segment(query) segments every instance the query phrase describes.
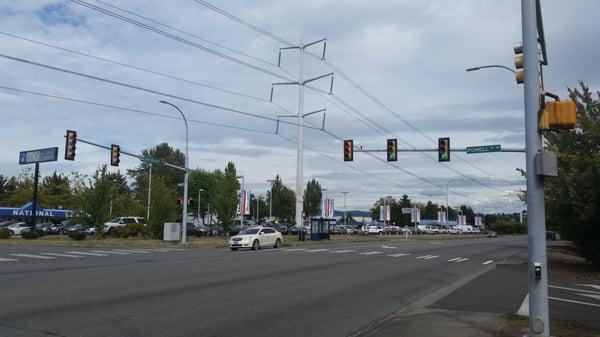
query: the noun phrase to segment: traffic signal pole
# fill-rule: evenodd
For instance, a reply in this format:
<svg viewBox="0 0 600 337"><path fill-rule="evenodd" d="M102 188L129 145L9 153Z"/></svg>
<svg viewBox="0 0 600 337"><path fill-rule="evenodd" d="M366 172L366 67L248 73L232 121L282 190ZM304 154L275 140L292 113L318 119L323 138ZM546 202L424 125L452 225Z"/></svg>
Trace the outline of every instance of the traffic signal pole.
<svg viewBox="0 0 600 337"><path fill-rule="evenodd" d="M527 187L528 233L528 256L529 326L532 336L549 336L548 283L545 230L545 214L543 177L538 175L536 171L536 156L542 148L542 137L538 127L538 113L540 106L540 70L539 66L536 0L521 0L523 53L524 63L524 95L526 175Z"/></svg>
<svg viewBox="0 0 600 337"><path fill-rule="evenodd" d="M301 41L299 49L300 58L299 63L299 71L298 84L299 90L298 113L297 117L298 121L297 150L297 161L296 186L295 222L299 229L303 226L302 218L303 204L303 147L303 130L304 96L304 84L303 80L304 62L304 49L305 47Z"/></svg>

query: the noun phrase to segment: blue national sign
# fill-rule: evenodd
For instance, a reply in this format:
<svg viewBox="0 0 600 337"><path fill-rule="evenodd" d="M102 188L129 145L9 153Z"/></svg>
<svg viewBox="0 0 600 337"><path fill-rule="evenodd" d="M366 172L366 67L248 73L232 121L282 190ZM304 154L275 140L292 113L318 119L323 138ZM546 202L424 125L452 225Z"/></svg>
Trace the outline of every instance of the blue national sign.
<svg viewBox="0 0 600 337"><path fill-rule="evenodd" d="M20 152L19 160L19 164L29 164L42 162L57 161L58 151L58 147L51 148L41 149L36 150L26 151Z"/></svg>
<svg viewBox="0 0 600 337"><path fill-rule="evenodd" d="M0 207L0 218L8 218L27 217L31 217L32 213L32 203L28 203L19 208L4 207ZM39 207L36 210L36 216L41 217L56 219L64 219L73 217L74 213L72 210L60 209L46 209Z"/></svg>

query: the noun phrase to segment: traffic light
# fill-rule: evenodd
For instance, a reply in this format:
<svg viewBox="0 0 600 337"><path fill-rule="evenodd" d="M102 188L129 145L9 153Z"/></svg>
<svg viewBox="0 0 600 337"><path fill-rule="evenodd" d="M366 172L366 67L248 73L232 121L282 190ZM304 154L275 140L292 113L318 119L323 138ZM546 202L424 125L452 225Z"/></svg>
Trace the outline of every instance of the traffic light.
<svg viewBox="0 0 600 337"><path fill-rule="evenodd" d="M75 158L76 152L76 145L77 135L76 131L68 130L67 131L66 135L65 156L65 160L69 160L73 161Z"/></svg>
<svg viewBox="0 0 600 337"><path fill-rule="evenodd" d="M388 139L387 142L387 161L397 161L397 139Z"/></svg>
<svg viewBox="0 0 600 337"><path fill-rule="evenodd" d="M446 162L450 161L450 139L451 138L448 137L444 138L439 138L438 141L438 161L441 162Z"/></svg>
<svg viewBox="0 0 600 337"><path fill-rule="evenodd" d="M551 130L555 131L573 129L576 125L576 106L574 101L570 100L563 101L546 102L540 115L539 124L539 130Z"/></svg>
<svg viewBox="0 0 600 337"><path fill-rule="evenodd" d="M353 161L353 140L344 140L344 161Z"/></svg>
<svg viewBox="0 0 600 337"><path fill-rule="evenodd" d="M118 145L112 144L111 147L111 166L119 166L120 160L120 148Z"/></svg>
<svg viewBox="0 0 600 337"><path fill-rule="evenodd" d="M522 84L524 80L524 74L523 70L518 70L519 69L523 69L524 64L523 51L523 44L518 44L520 45L516 45L513 49L515 54L516 55L514 61L516 70L515 75L515 79L518 84Z"/></svg>

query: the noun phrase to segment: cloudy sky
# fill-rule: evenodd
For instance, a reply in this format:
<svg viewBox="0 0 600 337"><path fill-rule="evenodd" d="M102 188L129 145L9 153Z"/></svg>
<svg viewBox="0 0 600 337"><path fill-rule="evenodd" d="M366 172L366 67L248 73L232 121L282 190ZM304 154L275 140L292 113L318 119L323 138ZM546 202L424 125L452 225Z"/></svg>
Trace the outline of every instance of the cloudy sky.
<svg viewBox="0 0 600 337"><path fill-rule="evenodd" d="M295 188L297 126L281 124L276 136L276 116L298 112L298 87L276 86L272 104L269 100L271 84L299 78L299 51L285 50L277 67L279 49L286 44L251 29L192 0L85 0L89 4L172 34L167 37L81 5L78 1L48 0L8 1L0 3L0 54L120 82L158 92L145 92L0 57L0 174L19 175L18 153L23 150L58 146L63 157L65 129L77 130L79 138L103 144L119 144L123 150L136 153L165 141L183 150L185 142L184 123L173 108L158 103L162 98L180 106L190 121L190 167L214 170L233 160L253 193L264 194L270 185L265 181L279 174L288 186ZM326 60L371 94L370 98L337 73L329 96L329 79L312 82L305 92L305 112L326 108L325 132L320 131L323 113L307 116L305 122L314 129L305 129L305 181L315 177L336 201L336 208L342 209L341 191L349 191L348 208L367 210L379 196L408 194L413 200L444 202L444 185L449 184L449 205L468 204L482 212L520 210L515 193L523 183L515 168L524 166L523 154L504 153L472 155L453 153L450 164L438 164L434 153L400 153L398 163L387 164L383 153L356 153L353 163L343 163L341 139L353 139L355 145L368 149L384 149L386 138L398 138L401 148L435 148L437 137L451 137L452 147L496 144L517 149L524 146L522 89L507 70L490 69L466 73L466 67L496 63L512 67L513 45L521 40L520 1L433 1L222 0L213 4L293 44L327 38ZM595 43L600 32L595 16L600 10L600 2L592 0L542 1L550 65L545 70L546 88L562 96L582 78L594 91L600 87L600 50ZM79 143L76 160L42 164L42 173L79 171L89 173L109 160L109 152ZM332 72L331 68L317 57L305 56L305 79ZM136 167L137 160L122 156L120 170ZM320 56L322 43L306 49ZM242 114L247 113L272 118L262 119ZM208 103L238 112L201 104Z"/></svg>

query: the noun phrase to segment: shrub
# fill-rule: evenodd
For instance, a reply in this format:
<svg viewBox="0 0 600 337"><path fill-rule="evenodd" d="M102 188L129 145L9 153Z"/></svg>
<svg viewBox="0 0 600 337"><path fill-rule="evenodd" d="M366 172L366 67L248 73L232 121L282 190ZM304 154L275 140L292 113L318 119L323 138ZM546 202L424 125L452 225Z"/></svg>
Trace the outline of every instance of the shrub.
<svg viewBox="0 0 600 337"><path fill-rule="evenodd" d="M137 236L146 236L147 232L146 225L137 223L132 223L124 226L113 228L112 233L116 236L122 238Z"/></svg>
<svg viewBox="0 0 600 337"><path fill-rule="evenodd" d="M527 229L525 224L523 224L516 222L511 222L499 221L489 226L489 229L495 231L500 234L522 234L527 233Z"/></svg>
<svg viewBox="0 0 600 337"><path fill-rule="evenodd" d="M11 231L7 228L0 228L0 239L9 239L11 236Z"/></svg>
<svg viewBox="0 0 600 337"><path fill-rule="evenodd" d="M31 231L22 232L21 236L25 239L36 239L40 237L40 235L38 231L34 230L29 230Z"/></svg>
<svg viewBox="0 0 600 337"><path fill-rule="evenodd" d="M83 232L76 231L72 231L68 233L68 237L74 240L80 241L81 240L85 240L86 238L86 234Z"/></svg>

